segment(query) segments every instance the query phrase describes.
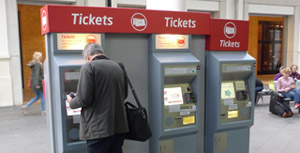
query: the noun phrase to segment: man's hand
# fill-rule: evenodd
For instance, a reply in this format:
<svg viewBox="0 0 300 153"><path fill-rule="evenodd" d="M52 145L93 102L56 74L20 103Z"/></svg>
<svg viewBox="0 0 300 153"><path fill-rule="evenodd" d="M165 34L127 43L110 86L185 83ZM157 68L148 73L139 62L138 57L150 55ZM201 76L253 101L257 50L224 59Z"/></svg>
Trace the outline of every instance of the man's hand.
<svg viewBox="0 0 300 153"><path fill-rule="evenodd" d="M40 87L41 86L36 86L36 89L39 89Z"/></svg>
<svg viewBox="0 0 300 153"><path fill-rule="evenodd" d="M285 91L283 92L288 92L290 90L287 88L283 90Z"/></svg>
<svg viewBox="0 0 300 153"><path fill-rule="evenodd" d="M72 99L72 97L68 95L67 96L66 102L67 100L68 104Z"/></svg>

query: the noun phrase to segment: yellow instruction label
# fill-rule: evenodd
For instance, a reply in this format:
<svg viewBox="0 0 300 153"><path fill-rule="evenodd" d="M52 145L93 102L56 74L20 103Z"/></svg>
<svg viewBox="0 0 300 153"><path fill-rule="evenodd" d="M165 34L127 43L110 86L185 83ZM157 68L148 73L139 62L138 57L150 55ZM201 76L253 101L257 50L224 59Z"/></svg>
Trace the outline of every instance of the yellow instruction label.
<svg viewBox="0 0 300 153"><path fill-rule="evenodd" d="M245 90L245 82L243 81L237 81L235 82L236 90Z"/></svg>
<svg viewBox="0 0 300 153"><path fill-rule="evenodd" d="M186 116L188 117L183 117L183 125L192 124L196 123L195 122L195 116Z"/></svg>
<svg viewBox="0 0 300 153"><path fill-rule="evenodd" d="M234 118L238 117L238 111L228 111L228 118Z"/></svg>

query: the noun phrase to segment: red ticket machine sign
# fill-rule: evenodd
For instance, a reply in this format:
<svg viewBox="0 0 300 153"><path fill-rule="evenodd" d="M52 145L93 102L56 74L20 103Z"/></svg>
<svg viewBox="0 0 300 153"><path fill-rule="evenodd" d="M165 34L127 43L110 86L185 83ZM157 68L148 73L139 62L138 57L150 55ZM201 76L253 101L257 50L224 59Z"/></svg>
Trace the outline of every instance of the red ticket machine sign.
<svg viewBox="0 0 300 153"><path fill-rule="evenodd" d="M43 35L49 33L125 33L147 33L160 34L164 33L173 34L186 34L209 35L210 29L210 16L208 13L192 12L168 11L147 10L141 9L110 8L106 7L88 7L76 6L54 5L45 5L41 10L41 31Z"/></svg>
<svg viewBox="0 0 300 153"><path fill-rule="evenodd" d="M206 40L206 50L209 51L244 51L248 50L248 41L249 25L249 21L233 20L215 19L211 19L211 35L208 36Z"/></svg>

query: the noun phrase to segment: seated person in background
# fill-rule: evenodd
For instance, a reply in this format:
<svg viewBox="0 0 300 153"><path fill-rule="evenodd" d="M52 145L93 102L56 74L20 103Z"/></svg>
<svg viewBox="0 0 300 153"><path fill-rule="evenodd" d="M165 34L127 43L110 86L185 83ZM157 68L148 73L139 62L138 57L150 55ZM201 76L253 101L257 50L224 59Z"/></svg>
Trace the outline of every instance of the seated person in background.
<svg viewBox="0 0 300 153"><path fill-rule="evenodd" d="M290 76L289 78L290 72L291 72L289 68L285 68L284 70L283 68L283 77L279 78L277 84L277 90L278 92L282 92L284 97L294 99L295 105L295 109L299 109L300 107L300 89L295 89L294 81ZM300 113L298 110L298 115L299 117Z"/></svg>
<svg viewBox="0 0 300 153"><path fill-rule="evenodd" d="M263 84L260 80L256 78L255 91L255 104L258 102L256 101L258 92L262 91L263 89Z"/></svg>
<svg viewBox="0 0 300 153"><path fill-rule="evenodd" d="M282 70L286 67L282 66L279 68L279 71L275 76L273 80L273 81L277 81L279 78L283 76L282 74Z"/></svg>
<svg viewBox="0 0 300 153"><path fill-rule="evenodd" d="M300 80L300 74L298 73L297 72L298 67L296 65L292 65L291 68L291 72L290 77L294 78L292 79L295 80Z"/></svg>

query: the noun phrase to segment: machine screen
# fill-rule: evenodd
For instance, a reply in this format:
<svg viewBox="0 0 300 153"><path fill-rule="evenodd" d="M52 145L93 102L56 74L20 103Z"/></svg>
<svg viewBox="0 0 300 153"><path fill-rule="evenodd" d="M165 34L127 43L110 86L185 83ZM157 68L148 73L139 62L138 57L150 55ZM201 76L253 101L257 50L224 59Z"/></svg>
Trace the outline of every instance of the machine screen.
<svg viewBox="0 0 300 153"><path fill-rule="evenodd" d="M79 138L79 130L80 116L81 108L77 109L71 109L66 101L64 101L65 106L66 110L66 126L67 142L70 143L80 141ZM76 93L77 89L77 85L79 80L79 73L80 69L79 68L77 69L69 69L64 71L64 94L66 95L71 93L72 92Z"/></svg>
<svg viewBox="0 0 300 153"><path fill-rule="evenodd" d="M164 105L167 106L174 105L178 105L183 104L182 88L180 87L173 87L171 88L164 88Z"/></svg>
<svg viewBox="0 0 300 153"><path fill-rule="evenodd" d="M230 99L235 98L235 95L233 82L222 82L221 87L221 98L224 99Z"/></svg>

